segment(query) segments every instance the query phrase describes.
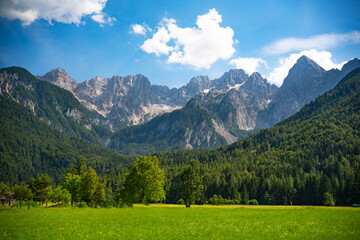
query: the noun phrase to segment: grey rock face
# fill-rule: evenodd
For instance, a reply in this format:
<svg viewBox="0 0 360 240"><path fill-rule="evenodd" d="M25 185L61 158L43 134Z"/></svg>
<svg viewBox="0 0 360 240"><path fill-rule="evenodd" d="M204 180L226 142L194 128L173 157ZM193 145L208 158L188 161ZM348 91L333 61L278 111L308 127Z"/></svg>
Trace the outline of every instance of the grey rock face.
<svg viewBox="0 0 360 240"><path fill-rule="evenodd" d="M95 110L106 118L105 125L113 130L117 130L124 126L136 125L146 123L135 128L128 133L122 132L109 143L116 149L120 149L128 144L125 140L134 141L133 144L149 144L156 143L169 149L181 149L172 146L191 148L205 148L218 146L231 143L244 136L244 130L270 127L300 110L307 103L313 100L318 96L331 89L349 72L360 65L360 61L355 59L345 64L341 71L334 69L326 71L309 58L302 56L290 71L283 84L280 88L268 83L259 73L253 73L250 77L242 70L238 69L225 72L220 78L211 80L206 76L199 76L192 78L188 84L180 88L170 89L166 86L152 85L146 77L140 74L133 76L105 78L97 77L79 84L75 84L68 75L60 71L54 71L58 74L47 74L42 77L60 86L67 86L73 93L88 109ZM198 106L195 111L189 107L194 104ZM135 140L131 140L126 137L131 133ZM143 139L136 143L135 139ZM174 112L174 109L182 109ZM163 114L171 111L171 114Z"/></svg>
<svg viewBox="0 0 360 240"><path fill-rule="evenodd" d="M50 82L60 87L72 92L76 89L77 85L77 84L76 80L72 79L65 70L61 68L56 68L58 69L54 69L42 76L36 76L37 78L41 80L45 80Z"/></svg>
<svg viewBox="0 0 360 240"><path fill-rule="evenodd" d="M256 128L267 128L272 126L290 116L298 111L306 104L313 100L320 95L330 90L347 74L354 69L360 66L360 61L357 59L353 59L343 66L341 71L334 69L327 71L320 67L317 63L305 56L302 56L290 70L288 74L269 107L259 113L256 122Z"/></svg>
<svg viewBox="0 0 360 240"><path fill-rule="evenodd" d="M264 104L269 100L276 90L276 86L268 84L259 74L254 74L250 77L242 70L231 70L219 78L211 81L208 76L199 76L192 78L188 84L180 88L176 88L170 89L165 86L151 85L148 79L144 75L128 76L124 77L116 76L109 78L96 77L78 84L63 69L59 68L51 71L43 76L38 76L39 79L45 80L57 85L70 91L77 97L84 106L91 110L95 110L107 119L106 125L113 130L117 130L118 128L116 123L121 122L129 126L144 123L161 114L175 110L185 106L188 101L199 94L206 94L214 90L229 91L233 89L248 93L252 97L254 93L259 94L266 100ZM253 125L247 126L240 124L241 129L246 129L253 128ZM258 101L254 99L250 101Z"/></svg>

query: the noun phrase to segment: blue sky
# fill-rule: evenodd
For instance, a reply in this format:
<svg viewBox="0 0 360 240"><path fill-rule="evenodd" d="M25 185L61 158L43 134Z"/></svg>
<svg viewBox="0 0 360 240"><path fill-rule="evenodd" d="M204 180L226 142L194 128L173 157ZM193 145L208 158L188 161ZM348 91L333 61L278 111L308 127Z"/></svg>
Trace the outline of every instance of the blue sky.
<svg viewBox="0 0 360 240"><path fill-rule="evenodd" d="M360 1L243 1L239 0L209 1L168 1L66 0L60 5L57 0L48 0L46 7L41 0L2 0L0 4L0 67L19 66L26 68L35 75L41 75L54 68L62 67L75 79L79 82L90 79L98 75L106 77L141 73L149 78L151 83L176 87L186 84L194 75L209 75L213 80L232 68L243 68L250 74L254 71L258 71L271 82L280 85L288 70L300 55L304 54L315 60L325 69L340 68L344 62L360 55Z"/></svg>

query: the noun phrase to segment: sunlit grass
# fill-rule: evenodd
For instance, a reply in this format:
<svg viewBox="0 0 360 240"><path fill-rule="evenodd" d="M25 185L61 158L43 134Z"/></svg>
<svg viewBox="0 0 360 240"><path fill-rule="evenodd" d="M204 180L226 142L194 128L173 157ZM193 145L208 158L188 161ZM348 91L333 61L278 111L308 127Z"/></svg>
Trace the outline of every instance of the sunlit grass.
<svg viewBox="0 0 360 240"><path fill-rule="evenodd" d="M344 207L268 206L217 206L207 205L188 208L178 205L153 204L149 206L138 204L134 208L120 209L116 208L108 209L80 209L75 207L23 209L0 209L0 239L360 239L360 209Z"/></svg>

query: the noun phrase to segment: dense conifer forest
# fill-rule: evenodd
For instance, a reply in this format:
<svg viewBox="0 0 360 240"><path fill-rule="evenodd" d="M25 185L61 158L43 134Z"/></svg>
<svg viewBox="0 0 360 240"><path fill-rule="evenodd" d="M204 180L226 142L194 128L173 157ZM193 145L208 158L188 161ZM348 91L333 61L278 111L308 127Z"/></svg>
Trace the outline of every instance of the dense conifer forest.
<svg viewBox="0 0 360 240"><path fill-rule="evenodd" d="M213 150L194 150L157 153L153 154L159 159L160 168L164 169L166 178L165 189L166 196L164 201L168 203L177 203L180 199L181 171L194 159L199 165L203 188L202 193L195 202L201 204L207 201L226 203L254 203L253 199L262 204L276 204L321 205L329 199L338 205L349 205L360 201L360 69L356 69L346 77L331 91L319 97L314 101L306 105L301 111L270 129L266 129L251 137L231 145ZM78 163L80 155L84 155L88 165L95 169L103 183L105 178L108 192L114 200L125 182L125 173L130 171L134 157L124 156L100 146L71 137L52 128L40 120L28 109L8 98L0 95L0 107L1 111L0 122L0 150L1 180L9 185L26 182L32 177L48 174L58 184L66 172Z"/></svg>

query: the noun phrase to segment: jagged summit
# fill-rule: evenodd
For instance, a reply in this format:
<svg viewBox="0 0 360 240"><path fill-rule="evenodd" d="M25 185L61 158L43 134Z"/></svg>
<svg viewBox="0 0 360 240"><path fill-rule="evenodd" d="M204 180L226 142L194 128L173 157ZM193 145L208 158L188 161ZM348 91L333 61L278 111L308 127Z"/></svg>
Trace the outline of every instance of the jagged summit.
<svg viewBox="0 0 360 240"><path fill-rule="evenodd" d="M76 89L77 85L77 84L76 80L72 79L66 71L62 68L58 67L59 68L54 69L42 76L37 76L37 78L41 80L45 80L50 82L54 84L72 92Z"/></svg>

